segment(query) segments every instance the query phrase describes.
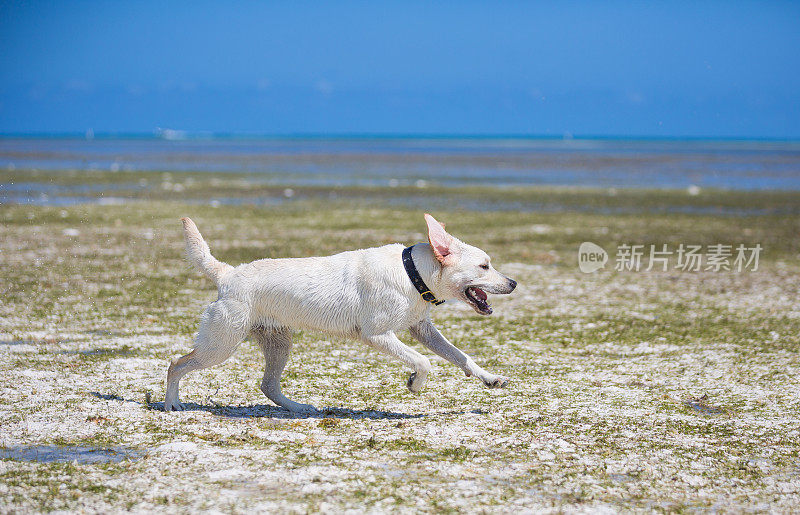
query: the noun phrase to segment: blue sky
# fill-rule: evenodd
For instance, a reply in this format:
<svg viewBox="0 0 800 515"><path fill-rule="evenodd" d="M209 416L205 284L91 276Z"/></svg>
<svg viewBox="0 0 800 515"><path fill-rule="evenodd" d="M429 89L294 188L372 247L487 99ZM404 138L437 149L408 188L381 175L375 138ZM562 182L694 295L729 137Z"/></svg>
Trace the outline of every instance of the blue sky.
<svg viewBox="0 0 800 515"><path fill-rule="evenodd" d="M196 131L278 134L495 134L702 137L800 138L800 2L435 2L110 2L0 2L0 132L151 132L157 127Z"/></svg>

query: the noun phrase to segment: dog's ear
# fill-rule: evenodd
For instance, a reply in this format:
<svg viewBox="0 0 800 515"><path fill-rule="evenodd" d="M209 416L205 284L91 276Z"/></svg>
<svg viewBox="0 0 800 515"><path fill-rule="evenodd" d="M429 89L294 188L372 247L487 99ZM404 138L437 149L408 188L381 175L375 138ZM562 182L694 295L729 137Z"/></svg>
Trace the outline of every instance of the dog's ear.
<svg viewBox="0 0 800 515"><path fill-rule="evenodd" d="M454 238L445 231L444 224L440 223L430 214L425 213L425 220L428 227L428 236L429 242L434 252L435 257L444 265L451 264L455 258Z"/></svg>

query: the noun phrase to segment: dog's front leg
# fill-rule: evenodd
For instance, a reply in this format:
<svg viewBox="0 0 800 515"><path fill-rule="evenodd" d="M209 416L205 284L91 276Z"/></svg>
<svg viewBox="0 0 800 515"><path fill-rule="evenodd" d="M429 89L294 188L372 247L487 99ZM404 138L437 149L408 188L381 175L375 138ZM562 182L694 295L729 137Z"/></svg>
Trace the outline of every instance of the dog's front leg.
<svg viewBox="0 0 800 515"><path fill-rule="evenodd" d="M424 319L417 325L410 327L410 332L413 337L435 353L461 368L467 376L474 376L482 380L487 387L498 388L506 386L509 380L507 377L496 375L486 371L480 367L467 355L451 343L439 332L430 319Z"/></svg>
<svg viewBox="0 0 800 515"><path fill-rule="evenodd" d="M411 392L418 393L427 381L427 377L431 368L431 364L428 358L422 355L399 340L393 332L388 332L380 335L370 336L364 336L363 338L366 343L380 351L395 357L410 366L413 371L407 382L407 386Z"/></svg>

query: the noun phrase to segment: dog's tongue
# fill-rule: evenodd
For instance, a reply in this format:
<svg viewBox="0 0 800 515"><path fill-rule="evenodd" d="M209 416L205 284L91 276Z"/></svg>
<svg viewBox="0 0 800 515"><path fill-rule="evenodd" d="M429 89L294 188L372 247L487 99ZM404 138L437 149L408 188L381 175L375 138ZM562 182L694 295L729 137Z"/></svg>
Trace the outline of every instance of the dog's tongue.
<svg viewBox="0 0 800 515"><path fill-rule="evenodd" d="M487 295L484 291L479 288L473 288L474 293L475 293L477 298L483 301L487 300Z"/></svg>

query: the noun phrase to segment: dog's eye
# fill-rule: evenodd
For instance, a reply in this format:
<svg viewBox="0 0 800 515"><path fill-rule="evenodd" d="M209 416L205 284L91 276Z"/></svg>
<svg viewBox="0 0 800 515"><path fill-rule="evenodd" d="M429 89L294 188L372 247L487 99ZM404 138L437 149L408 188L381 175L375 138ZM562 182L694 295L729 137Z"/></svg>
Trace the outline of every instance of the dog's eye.
<svg viewBox="0 0 800 515"><path fill-rule="evenodd" d="M479 266L482 269L487 270L489 269L489 265L487 264L483 264Z"/></svg>

